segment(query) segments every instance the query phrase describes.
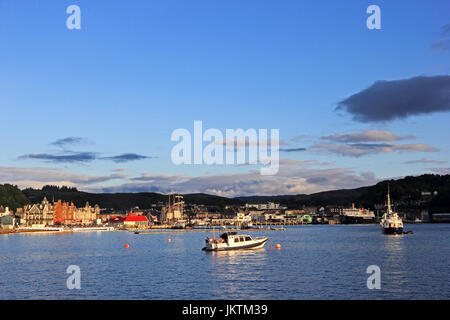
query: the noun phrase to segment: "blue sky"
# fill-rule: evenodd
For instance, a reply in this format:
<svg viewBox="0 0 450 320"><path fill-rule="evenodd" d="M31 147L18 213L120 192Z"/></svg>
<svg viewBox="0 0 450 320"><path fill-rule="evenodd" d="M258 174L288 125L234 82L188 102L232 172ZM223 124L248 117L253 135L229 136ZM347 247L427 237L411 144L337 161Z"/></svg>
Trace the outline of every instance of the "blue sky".
<svg viewBox="0 0 450 320"><path fill-rule="evenodd" d="M205 192L229 196L256 194L308 193L330 189L371 184L381 179L426 173L448 173L450 149L448 138L450 50L450 3L446 1L102 1L42 1L0 0L0 94L1 126L0 183L10 182L23 187L50 183L74 185L87 191L152 191ZM170 159L172 131L178 128L193 130L193 120L202 120L205 128L279 129L284 148L307 148L300 152L280 152L280 158L284 159L279 176L263 178L254 173L258 166L175 166ZM427 92L412 91L417 97L404 106L406 112L393 119L360 121L349 107L335 111L339 103L360 92L362 100L378 87L365 91L379 81L389 81L379 94L385 98L380 102L358 100L358 108L378 108L393 101L392 115L404 99L405 91L389 91L397 86L424 88L427 80L434 81ZM368 30L366 9L371 3L381 7L381 30ZM81 8L81 30L68 30L66 8L74 3ZM95 153L95 160L71 162L50 161L48 156L67 155L78 153ZM113 157L132 153L146 158L124 162L113 161ZM440 101L422 101L424 96L433 96L438 87L446 96ZM51 143L70 137L83 138L63 147ZM355 134L350 138L343 144L342 135ZM324 139L337 134L341 139Z"/></svg>

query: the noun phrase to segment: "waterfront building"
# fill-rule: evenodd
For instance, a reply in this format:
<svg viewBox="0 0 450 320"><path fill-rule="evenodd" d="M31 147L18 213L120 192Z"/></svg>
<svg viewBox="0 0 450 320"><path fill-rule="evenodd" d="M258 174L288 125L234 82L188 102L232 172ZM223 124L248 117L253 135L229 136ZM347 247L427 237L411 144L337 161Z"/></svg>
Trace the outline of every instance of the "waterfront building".
<svg viewBox="0 0 450 320"><path fill-rule="evenodd" d="M74 224L75 222L74 218L75 206L73 202L69 204L68 202L63 202L59 199L54 207L53 213L54 211L53 220L53 224Z"/></svg>
<svg viewBox="0 0 450 320"><path fill-rule="evenodd" d="M197 219L205 219L209 217L209 214L207 209L205 206L201 206L195 205L190 207L191 213L192 211L192 216L196 218Z"/></svg>
<svg viewBox="0 0 450 320"><path fill-rule="evenodd" d="M97 205L93 207L90 206L88 202L87 202L84 208L75 208L74 214L74 218L75 222L79 224L86 225L92 224L96 221L100 214L100 207Z"/></svg>
<svg viewBox="0 0 450 320"><path fill-rule="evenodd" d="M287 216L294 215L298 215L305 214L305 210L301 209L302 210L285 210L286 217Z"/></svg>
<svg viewBox="0 0 450 320"><path fill-rule="evenodd" d="M250 208L254 208L258 210L276 210L280 209L280 205L279 203L267 202L269 203L261 204L252 204L246 203L245 208L248 209Z"/></svg>
<svg viewBox="0 0 450 320"><path fill-rule="evenodd" d="M265 213L261 211L254 210L250 211L248 213L251 217L252 221L257 222L265 222L263 213Z"/></svg>
<svg viewBox="0 0 450 320"><path fill-rule="evenodd" d="M45 196L41 203L27 205L16 210L16 216L19 217L21 225L32 227L43 227L56 224L64 224L69 225L80 224L85 225L94 224L100 216L100 207L96 204L93 208L87 202L85 207L79 208L75 207L74 203L70 203L59 200L55 203L49 202ZM1 215L1 206L0 208L0 217ZM8 209L8 215L11 214Z"/></svg>
<svg viewBox="0 0 450 320"><path fill-rule="evenodd" d="M243 212L238 212L235 219L237 223L241 225L242 224L247 224L251 222L252 220L252 218L250 214L246 214Z"/></svg>
<svg viewBox="0 0 450 320"><path fill-rule="evenodd" d="M116 212L108 213L102 213L102 212L98 214L97 219L101 219L101 222L104 223L110 222L111 219L115 217L120 216L121 214Z"/></svg>
<svg viewBox="0 0 450 320"><path fill-rule="evenodd" d="M269 212L271 211L262 212L264 213L259 216L253 215L254 218L257 218L253 221L260 222L274 222L278 223L286 221L285 220L285 215L278 212L279 213Z"/></svg>
<svg viewBox="0 0 450 320"><path fill-rule="evenodd" d="M304 212L311 215L315 215L317 214L319 209L318 207L310 206L304 206L303 208Z"/></svg>
<svg viewBox="0 0 450 320"><path fill-rule="evenodd" d="M269 220L271 222L277 223L281 223L285 222L285 215L283 214L273 214Z"/></svg>
<svg viewBox="0 0 450 320"><path fill-rule="evenodd" d="M7 229L12 229L19 224L19 218L13 215L6 215L1 217L0 218L0 224L2 228Z"/></svg>
<svg viewBox="0 0 450 320"><path fill-rule="evenodd" d="M48 201L45 196L41 203L29 205L25 206L22 210L17 210L17 214L20 219L20 223L27 226L36 227L42 227L53 224L53 205Z"/></svg>
<svg viewBox="0 0 450 320"><path fill-rule="evenodd" d="M0 217L6 216L10 215L10 212L8 207L6 207L0 206Z"/></svg>
<svg viewBox="0 0 450 320"><path fill-rule="evenodd" d="M143 215L136 215L132 212L131 211L124 221L124 223L125 227L134 228L147 228L148 226L148 219Z"/></svg>

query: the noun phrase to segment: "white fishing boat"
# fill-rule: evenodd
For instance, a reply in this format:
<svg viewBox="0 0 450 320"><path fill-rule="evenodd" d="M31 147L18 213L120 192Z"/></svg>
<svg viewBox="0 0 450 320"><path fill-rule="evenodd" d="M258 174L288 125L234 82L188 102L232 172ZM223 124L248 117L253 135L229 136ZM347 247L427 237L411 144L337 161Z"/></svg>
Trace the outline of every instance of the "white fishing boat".
<svg viewBox="0 0 450 320"><path fill-rule="evenodd" d="M222 233L218 239L215 239L215 235L213 231L213 239L209 238L209 237L205 239L205 247L201 250L210 251L226 251L231 250L254 249L258 249L262 248L269 238L267 237L262 237L253 239L250 235L241 234L237 234L237 232L228 232Z"/></svg>
<svg viewBox="0 0 450 320"><path fill-rule="evenodd" d="M380 223L382 229L385 234L403 234L403 222L401 218L399 217L397 213L392 210L391 206L389 190L388 188L387 201L387 208L386 212L383 216Z"/></svg>

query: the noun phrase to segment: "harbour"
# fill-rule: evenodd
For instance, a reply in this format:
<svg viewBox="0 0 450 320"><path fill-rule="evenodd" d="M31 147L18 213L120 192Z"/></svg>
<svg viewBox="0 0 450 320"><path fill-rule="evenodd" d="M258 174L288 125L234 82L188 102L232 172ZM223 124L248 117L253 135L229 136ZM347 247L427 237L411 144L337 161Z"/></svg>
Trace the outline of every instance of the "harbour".
<svg viewBox="0 0 450 320"><path fill-rule="evenodd" d="M329 1L55 1L0 1L0 37L5 45L0 52L2 64L0 185L0 300L7 310L66 314L75 310L87 314L79 299L105 316L105 311L131 313L140 311L175 319L224 318L284 319L282 312L299 315L308 310L356 315L353 306L366 304L347 300L378 300L363 309L403 317L413 309L437 310L414 302L396 305L391 313L384 307L397 300L450 300L450 145L448 137L450 117L450 20L450 1ZM62 313L45 301L40 307L32 300L61 300ZM25 300L31 308L19 306Z"/></svg>
<svg viewBox="0 0 450 320"><path fill-rule="evenodd" d="M447 269L450 258L450 245L447 240L450 224L414 224L412 235L383 235L378 224L360 225L317 225L287 226L284 232L262 230L256 234L271 238L263 249L219 252L206 252L201 250L206 236L211 237L211 230L200 232L185 230L169 230L149 236L127 232L79 232L46 234L21 233L0 238L0 269L9 276L0 278L0 299L189 299L437 299L449 299L450 285ZM81 272L81 290L68 290L66 286L67 275L66 270L69 265L79 265ZM369 290L366 285L368 275L365 270L371 265L379 265L381 270L381 290ZM274 248L279 242L281 249ZM238 233L246 234L247 230Z"/></svg>

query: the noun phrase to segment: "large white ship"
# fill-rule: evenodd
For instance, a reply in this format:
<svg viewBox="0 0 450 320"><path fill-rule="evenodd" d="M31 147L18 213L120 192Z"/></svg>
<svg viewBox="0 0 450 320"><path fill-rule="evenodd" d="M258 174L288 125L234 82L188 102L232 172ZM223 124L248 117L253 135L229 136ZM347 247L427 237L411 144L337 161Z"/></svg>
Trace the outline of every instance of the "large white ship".
<svg viewBox="0 0 450 320"><path fill-rule="evenodd" d="M355 204L352 204L352 208L343 209L342 214L340 218L341 219L341 223L348 224L359 224L374 223L375 221L375 216L374 212L363 208L355 208Z"/></svg>
<svg viewBox="0 0 450 320"><path fill-rule="evenodd" d="M387 234L403 234L403 222L396 212L393 211L391 207L389 188L388 187L387 200L387 209L381 220L380 224L384 233Z"/></svg>

